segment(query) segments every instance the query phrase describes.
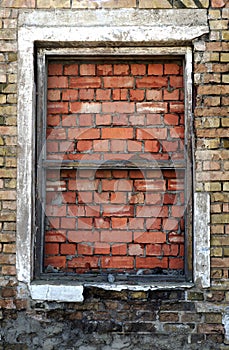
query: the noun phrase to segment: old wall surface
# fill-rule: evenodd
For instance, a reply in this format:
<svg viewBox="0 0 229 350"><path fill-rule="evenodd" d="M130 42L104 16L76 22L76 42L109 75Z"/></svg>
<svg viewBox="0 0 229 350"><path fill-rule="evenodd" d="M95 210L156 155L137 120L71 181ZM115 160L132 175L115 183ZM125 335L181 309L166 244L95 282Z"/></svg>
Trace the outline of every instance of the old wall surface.
<svg viewBox="0 0 229 350"><path fill-rule="evenodd" d="M121 349L229 349L229 311L228 307L229 295L228 269L229 263L229 206L228 202L229 180L229 142L228 121L229 89L228 69L229 65L228 40L228 28L229 6L227 0L159 0L97 0L0 0L0 230L0 349L78 349L82 350ZM16 272L16 207L17 193L16 189L17 171L17 93L18 89L17 80L18 63L17 46L18 18L19 12L36 9L47 10L47 14L52 15L56 9L93 10L98 8L115 9L123 8L146 9L207 9L209 33L193 41L194 116L195 172L194 191L210 195L211 209L211 287L201 288L197 284L190 289L178 288L163 290L135 291L128 290L112 291L89 287L84 288L84 301L76 303L37 302L29 298L18 282Z"/></svg>

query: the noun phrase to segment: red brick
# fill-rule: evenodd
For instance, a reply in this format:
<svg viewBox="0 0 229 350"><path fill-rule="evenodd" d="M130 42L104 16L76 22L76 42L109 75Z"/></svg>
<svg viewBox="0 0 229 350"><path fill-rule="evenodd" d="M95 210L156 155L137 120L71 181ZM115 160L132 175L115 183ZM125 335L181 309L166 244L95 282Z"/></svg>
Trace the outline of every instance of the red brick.
<svg viewBox="0 0 229 350"><path fill-rule="evenodd" d="M168 258L164 258L148 257L136 257L136 268L144 268L148 269L161 268L168 268Z"/></svg>
<svg viewBox="0 0 229 350"><path fill-rule="evenodd" d="M225 6L226 2L226 0L211 0L211 6L214 8L221 8Z"/></svg>
<svg viewBox="0 0 229 350"><path fill-rule="evenodd" d="M169 235L169 242L172 243L184 243L184 236L180 234L178 234L175 232L170 232Z"/></svg>
<svg viewBox="0 0 229 350"><path fill-rule="evenodd" d="M157 193L159 194L151 193L147 192L145 195L145 198L146 204L160 204L162 202L161 198L161 194Z"/></svg>
<svg viewBox="0 0 229 350"><path fill-rule="evenodd" d="M49 102L48 105L48 114L63 114L68 113L68 103L66 102Z"/></svg>
<svg viewBox="0 0 229 350"><path fill-rule="evenodd" d="M78 65L79 64L71 64L69 65L65 65L64 68L64 75L78 75L78 70L79 72Z"/></svg>
<svg viewBox="0 0 229 350"><path fill-rule="evenodd" d="M62 255L75 255L76 253L76 245L74 244L61 244L60 249L61 256Z"/></svg>
<svg viewBox="0 0 229 350"><path fill-rule="evenodd" d="M72 77L74 78L70 78L69 88L100 88L101 86L101 79L98 77Z"/></svg>
<svg viewBox="0 0 229 350"><path fill-rule="evenodd" d="M112 176L115 178L119 178L117 179L123 178L127 178L128 176L128 171L126 170L113 170L112 172Z"/></svg>
<svg viewBox="0 0 229 350"><path fill-rule="evenodd" d="M113 73L112 65L110 64L100 64L102 65L97 65L97 73L100 77L100 75L105 76L112 75Z"/></svg>
<svg viewBox="0 0 229 350"><path fill-rule="evenodd" d="M143 204L144 202L144 193L140 192L139 193L133 194L131 194L131 197L129 199L129 203L132 204Z"/></svg>
<svg viewBox="0 0 229 350"><path fill-rule="evenodd" d="M61 218L61 228L70 229L75 229L76 225L76 219L74 218Z"/></svg>
<svg viewBox="0 0 229 350"><path fill-rule="evenodd" d="M184 127L182 126L176 126L178 127L171 128L170 131L170 136L173 138L184 138Z"/></svg>
<svg viewBox="0 0 229 350"><path fill-rule="evenodd" d="M179 118L178 115L174 114L165 114L164 116L164 120L165 124L172 125L178 125Z"/></svg>
<svg viewBox="0 0 229 350"><path fill-rule="evenodd" d="M47 129L47 139L50 140L65 140L66 138L66 131L65 129L57 128L55 129Z"/></svg>
<svg viewBox="0 0 229 350"><path fill-rule="evenodd" d="M134 75L145 75L146 73L146 65L144 64L131 64L131 74Z"/></svg>
<svg viewBox="0 0 229 350"><path fill-rule="evenodd" d="M85 206L86 214L84 215L91 217L91 216L94 217L99 217L100 215L100 207L97 205L87 205L89 206Z"/></svg>
<svg viewBox="0 0 229 350"><path fill-rule="evenodd" d="M106 88L132 88L134 85L134 78L132 77L104 77L103 80L105 89Z"/></svg>
<svg viewBox="0 0 229 350"><path fill-rule="evenodd" d="M138 206L137 209L137 216L140 217L167 217L168 215L168 207L164 206L165 207L156 206L152 206L147 205L143 206Z"/></svg>
<svg viewBox="0 0 229 350"><path fill-rule="evenodd" d="M117 126L121 125L125 126L128 125L128 115L124 114L117 114L119 115L114 115L112 119L113 119L113 126Z"/></svg>
<svg viewBox="0 0 229 350"><path fill-rule="evenodd" d="M148 114L146 116L146 124L150 126L155 125L162 125L161 119L161 115L152 113Z"/></svg>
<svg viewBox="0 0 229 350"><path fill-rule="evenodd" d="M77 122L76 121L76 116L72 115L62 115L62 125L63 127L68 126L76 126Z"/></svg>
<svg viewBox="0 0 229 350"><path fill-rule="evenodd" d="M45 234L45 242L65 242L66 240L66 232L64 231L47 231Z"/></svg>
<svg viewBox="0 0 229 350"><path fill-rule="evenodd" d="M124 192L120 192L114 191L116 192L111 193L110 203L113 204L126 204L127 202L127 194Z"/></svg>
<svg viewBox="0 0 229 350"><path fill-rule="evenodd" d="M68 131L68 136L70 140L77 139L81 139L79 140L86 139L96 139L100 138L100 130L95 128L70 128Z"/></svg>
<svg viewBox="0 0 229 350"><path fill-rule="evenodd" d="M46 243L45 246L45 254L48 255L55 255L59 253L59 244L55 243Z"/></svg>
<svg viewBox="0 0 229 350"><path fill-rule="evenodd" d="M127 143L127 147L129 152L141 152L142 148L142 143L137 141L128 141Z"/></svg>
<svg viewBox="0 0 229 350"><path fill-rule="evenodd" d="M183 87L183 76L171 76L170 79L170 84L172 87L179 88Z"/></svg>
<svg viewBox="0 0 229 350"><path fill-rule="evenodd" d="M102 138L105 139L129 139L133 138L133 128L120 128L116 127L118 128L103 128L102 131Z"/></svg>
<svg viewBox="0 0 229 350"><path fill-rule="evenodd" d="M113 268L126 270L124 269L130 269L134 267L134 258L132 257L127 257L119 256L107 257L107 256L101 258L101 267L104 268Z"/></svg>
<svg viewBox="0 0 229 350"><path fill-rule="evenodd" d="M129 116L129 121L130 125L144 125L145 121L145 115L131 115L133 116Z"/></svg>
<svg viewBox="0 0 229 350"><path fill-rule="evenodd" d="M178 228L178 220L173 218L167 218L169 219L164 219L163 222L163 229L166 230L172 231L173 230L177 230Z"/></svg>
<svg viewBox="0 0 229 350"><path fill-rule="evenodd" d="M151 75L163 75L163 65L161 64L152 63L154 64L149 64L148 67L148 74Z"/></svg>
<svg viewBox="0 0 229 350"><path fill-rule="evenodd" d="M141 140L154 139L166 139L167 137L167 130L164 128L150 128L146 129L142 128L143 129L137 129L137 139Z"/></svg>
<svg viewBox="0 0 229 350"><path fill-rule="evenodd" d="M136 102L136 107L137 113L166 113L168 109L168 104L164 102L138 102L137 104Z"/></svg>
<svg viewBox="0 0 229 350"><path fill-rule="evenodd" d="M184 267L184 260L181 258L170 258L169 261L169 268L172 269L183 269Z"/></svg>
<svg viewBox="0 0 229 350"><path fill-rule="evenodd" d="M127 218L114 218L114 217L110 220L112 220L112 228L115 229L119 228L120 229L127 229Z"/></svg>
<svg viewBox="0 0 229 350"><path fill-rule="evenodd" d="M110 253L110 245L106 243L98 242L96 244L95 242L94 249L94 254L103 255L111 254Z"/></svg>
<svg viewBox="0 0 229 350"><path fill-rule="evenodd" d="M166 184L164 180L135 180L134 182L134 186L137 192L138 191L157 191L155 192L161 191L165 191L166 187Z"/></svg>
<svg viewBox="0 0 229 350"><path fill-rule="evenodd" d="M147 230L160 230L161 228L161 218L147 218L146 221L145 226Z"/></svg>
<svg viewBox="0 0 229 350"><path fill-rule="evenodd" d="M115 205L104 205L103 208L103 216L108 216L108 217L112 216L121 217L126 217L133 216L133 209L134 209L132 205L128 206L129 205L117 205L113 204Z"/></svg>
<svg viewBox="0 0 229 350"><path fill-rule="evenodd" d="M79 92L79 96L80 100L93 100L94 98L95 92L94 94L94 89L80 89Z"/></svg>
<svg viewBox="0 0 229 350"><path fill-rule="evenodd" d="M96 102L74 102L70 103L70 112L73 113L100 113L101 109L101 104Z"/></svg>
<svg viewBox="0 0 229 350"><path fill-rule="evenodd" d="M96 152L108 152L109 150L109 144L108 140L96 140L98 141L93 141L93 150Z"/></svg>
<svg viewBox="0 0 229 350"><path fill-rule="evenodd" d="M45 266L51 265L51 266L59 268L64 268L66 265L66 257L64 256L52 256L54 257L49 257L45 258Z"/></svg>
<svg viewBox="0 0 229 350"><path fill-rule="evenodd" d="M135 229L143 230L144 228L144 219L142 218L129 218L129 229L133 229L137 230Z"/></svg>
<svg viewBox="0 0 229 350"><path fill-rule="evenodd" d="M58 218L48 218L50 228L52 228L56 229L60 228L60 219Z"/></svg>
<svg viewBox="0 0 229 350"><path fill-rule="evenodd" d="M162 255L162 246L159 244L147 244L146 247L146 253L147 257L149 255L154 256L158 256Z"/></svg>
<svg viewBox="0 0 229 350"><path fill-rule="evenodd" d="M81 64L79 67L80 75L83 76L91 76L95 75L95 64Z"/></svg>
<svg viewBox="0 0 229 350"><path fill-rule="evenodd" d="M60 126L61 119L59 115L48 115L47 120L47 125L50 126Z"/></svg>
<svg viewBox="0 0 229 350"><path fill-rule="evenodd" d="M98 267L98 263L99 261L98 257L92 256L94 257L88 256L84 256L86 257L76 257L71 260L68 261L68 267L71 268L84 268L87 270L94 269Z"/></svg>
<svg viewBox="0 0 229 350"><path fill-rule="evenodd" d="M111 152L123 152L125 150L126 142L127 141L119 140L111 140Z"/></svg>
<svg viewBox="0 0 229 350"><path fill-rule="evenodd" d="M184 111L184 106L183 102L170 102L170 112L181 113L185 112Z"/></svg>
<svg viewBox="0 0 229 350"><path fill-rule="evenodd" d="M68 86L68 79L67 77L59 76L52 76L54 77L49 77L48 80L48 88L67 88Z"/></svg>
<svg viewBox="0 0 229 350"><path fill-rule="evenodd" d="M123 88L121 89L113 89L112 92L112 99L115 101L124 100L128 100L128 90Z"/></svg>
<svg viewBox="0 0 229 350"><path fill-rule="evenodd" d="M174 90L170 92L166 90L164 90L164 100L179 100L179 90L177 89L175 90Z"/></svg>
<svg viewBox="0 0 229 350"><path fill-rule="evenodd" d="M167 86L168 80L168 78L166 77L154 77L148 76L146 77L136 78L136 87L139 88L159 88Z"/></svg>
<svg viewBox="0 0 229 350"><path fill-rule="evenodd" d="M59 205L61 206L53 205L46 205L46 209L45 211L47 216L66 216L66 205Z"/></svg>
<svg viewBox="0 0 229 350"><path fill-rule="evenodd" d="M87 218L81 217L79 218L78 219L78 229L91 229L93 227L92 218Z"/></svg>
<svg viewBox="0 0 229 350"><path fill-rule="evenodd" d="M143 101L145 97L145 93L144 90L130 90L130 101Z"/></svg>
<svg viewBox="0 0 229 350"><path fill-rule="evenodd" d="M111 179L102 179L101 183L102 185L102 191L114 191L115 189L115 187L114 187L116 183L117 180Z"/></svg>
<svg viewBox="0 0 229 350"><path fill-rule="evenodd" d="M168 190L175 191L179 191L184 190L184 179L169 179L168 182Z"/></svg>
<svg viewBox="0 0 229 350"><path fill-rule="evenodd" d="M111 90L107 89L101 90L103 89L96 89L96 100L107 101L105 100L110 100L111 98Z"/></svg>
<svg viewBox="0 0 229 350"><path fill-rule="evenodd" d="M77 244L77 249L78 255L93 255L93 247L87 244Z"/></svg>
<svg viewBox="0 0 229 350"><path fill-rule="evenodd" d="M111 115L108 114L108 115L103 114L99 115L101 114L96 114L96 125L110 125L111 123Z"/></svg>
<svg viewBox="0 0 229 350"><path fill-rule="evenodd" d="M111 251L112 255L126 255L127 253L127 244L121 243L117 244L113 244L111 248Z"/></svg>
<svg viewBox="0 0 229 350"><path fill-rule="evenodd" d="M141 246L140 244L130 244L128 249L129 253L129 255L132 255L137 256L142 255L144 254L144 250Z"/></svg>
<svg viewBox="0 0 229 350"><path fill-rule="evenodd" d="M81 152L86 151L88 151L92 149L92 145L93 145L92 141L78 141L77 144L77 150Z"/></svg>
<svg viewBox="0 0 229 350"><path fill-rule="evenodd" d="M173 205L172 208L172 216L175 217L183 217L184 215L184 210L185 210L183 206L177 206Z"/></svg>
<svg viewBox="0 0 229 350"><path fill-rule="evenodd" d="M114 75L129 75L130 71L129 69L129 65L127 64L114 64L113 67L114 71Z"/></svg>
<svg viewBox="0 0 229 350"><path fill-rule="evenodd" d="M48 66L48 74L49 76L52 75L56 76L64 74L63 73L63 66L62 64L54 63L50 63Z"/></svg>
<svg viewBox="0 0 229 350"><path fill-rule="evenodd" d="M69 231L68 234L68 238L69 242L73 242L77 243L82 242L94 242L99 241L99 232L95 231L96 232L86 231L74 230L76 231Z"/></svg>
<svg viewBox="0 0 229 350"><path fill-rule="evenodd" d="M164 74L178 75L180 71L180 66L178 64L172 63L168 63L164 65Z"/></svg>
<svg viewBox="0 0 229 350"><path fill-rule="evenodd" d="M48 90L48 100L53 101L59 101L60 99L60 90Z"/></svg>
<svg viewBox="0 0 229 350"><path fill-rule="evenodd" d="M62 93L62 100L65 101L73 101L78 99L78 90L74 90L68 89L66 91L65 89Z"/></svg>
<svg viewBox="0 0 229 350"><path fill-rule="evenodd" d="M111 170L104 170L100 169L102 170L96 170L95 177L98 178L110 178L111 176Z"/></svg>
<svg viewBox="0 0 229 350"><path fill-rule="evenodd" d="M85 126L91 127L92 124L93 126L93 114L82 114L84 113L80 114L78 118L77 117L78 121L80 127Z"/></svg>
<svg viewBox="0 0 229 350"><path fill-rule="evenodd" d="M103 102L102 105L102 112L105 113L133 113L135 110L135 104L132 102Z"/></svg>
<svg viewBox="0 0 229 350"><path fill-rule="evenodd" d="M162 141L162 146L163 152L174 152L178 150L179 143L177 142L179 141Z"/></svg>
<svg viewBox="0 0 229 350"><path fill-rule="evenodd" d="M166 241L166 234L162 232L134 232L134 242L137 243L165 243Z"/></svg>
<svg viewBox="0 0 229 350"><path fill-rule="evenodd" d="M126 231L119 231L114 230L110 231L101 231L101 242L131 242L132 240L132 232Z"/></svg>
<svg viewBox="0 0 229 350"><path fill-rule="evenodd" d="M98 218L94 218L94 225L96 228L109 229L110 227L110 219L108 218L104 218L106 219L99 217ZM97 201L96 202L97 204Z"/></svg>
<svg viewBox="0 0 229 350"><path fill-rule="evenodd" d="M149 100L158 101L162 100L162 90L146 90L146 100Z"/></svg>
<svg viewBox="0 0 229 350"><path fill-rule="evenodd" d="M152 140L154 141L145 141L145 152L149 152L156 153L158 152L160 148L160 143L156 140Z"/></svg>
<svg viewBox="0 0 229 350"><path fill-rule="evenodd" d="M179 245L175 244L163 244L162 246L163 254L166 256L177 256L178 254L179 249Z"/></svg>

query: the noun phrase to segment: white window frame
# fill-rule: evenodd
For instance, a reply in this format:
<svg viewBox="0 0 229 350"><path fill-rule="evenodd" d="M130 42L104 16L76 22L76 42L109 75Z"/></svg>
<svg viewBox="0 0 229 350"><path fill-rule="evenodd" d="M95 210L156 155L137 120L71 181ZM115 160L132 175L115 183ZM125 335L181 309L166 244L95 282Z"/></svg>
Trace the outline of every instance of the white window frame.
<svg viewBox="0 0 229 350"><path fill-rule="evenodd" d="M34 269L34 242L36 238L36 233L34 229L35 187L34 163L35 159L35 144L36 88L34 84L35 68L35 46L40 45L52 49L53 54L58 46L68 47L68 54L77 52L86 55L118 55L146 55L155 56L159 55L184 56L186 62L184 75L186 92L185 111L186 118L192 118L192 50L190 46L191 40L208 32L206 10L146 10L122 9L117 10L58 11L52 12L38 10L20 13L19 18L18 45L18 166L17 209L17 257L16 261L17 277L20 283L27 286L33 299L39 300L74 301L83 301L83 288L89 283L33 281ZM138 290L182 288L189 288L196 284L204 288L210 287L210 202L208 193L194 193L193 216L194 233L193 242L194 257L193 264L193 283L158 283L145 285L112 284L106 283L100 284L100 288L118 290L127 289ZM183 22L179 23L182 15Z"/></svg>

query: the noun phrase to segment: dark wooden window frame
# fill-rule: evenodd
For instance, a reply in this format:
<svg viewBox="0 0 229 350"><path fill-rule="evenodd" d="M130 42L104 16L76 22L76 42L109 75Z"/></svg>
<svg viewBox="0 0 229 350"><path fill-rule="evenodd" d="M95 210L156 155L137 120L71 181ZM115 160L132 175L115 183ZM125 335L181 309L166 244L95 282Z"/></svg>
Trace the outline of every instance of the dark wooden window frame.
<svg viewBox="0 0 229 350"><path fill-rule="evenodd" d="M37 101L36 116L36 164L34 169L35 177L35 182L36 202L34 220L34 250L35 254L34 267L34 279L73 279L78 281L101 282L107 281L107 276L98 275L97 277L89 278L83 275L58 273L59 274L47 274L43 272L44 240L44 211L41 203L45 203L45 175L46 169L51 168L57 169L60 168L74 169L79 167L87 169L93 169L98 168L98 164L88 163L84 164L70 161L63 164L57 162L49 161L45 158L46 154L45 144L46 136L47 82L47 68L49 59L78 60L108 59L129 60L137 59L143 61L149 59L171 59L182 58L184 63L185 119L185 138L184 142L185 150L185 162L158 162L161 169L171 169L175 164L175 169L185 169L185 234L185 260L184 277L156 275L141 279L133 278L127 280L125 277L121 276L119 280L125 283L140 283L154 281L161 281L165 280L169 282L192 281L193 231L193 215L192 210L193 194L193 171L192 167L193 159L192 151L193 147L193 129L192 106L192 52L189 47L159 48L138 47L132 48L61 48L46 48L40 47L36 49L36 73L35 77ZM136 165L119 162L101 164L101 168L123 169L128 167L132 169L136 168ZM152 163L138 164L142 169L153 168Z"/></svg>

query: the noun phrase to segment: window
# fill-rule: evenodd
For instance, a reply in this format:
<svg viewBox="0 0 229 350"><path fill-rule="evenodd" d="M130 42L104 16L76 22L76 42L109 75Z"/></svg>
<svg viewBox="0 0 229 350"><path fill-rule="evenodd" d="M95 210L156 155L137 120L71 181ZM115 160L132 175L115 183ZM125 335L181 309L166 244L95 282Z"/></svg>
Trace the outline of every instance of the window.
<svg viewBox="0 0 229 350"><path fill-rule="evenodd" d="M152 288L189 287L191 283L179 282L179 274L173 278L172 284L160 284L157 276L165 276L167 281L169 276L159 269L150 272L150 282L145 279L129 281L125 278L112 284L98 279L89 280L84 277L90 271L64 271L67 265L56 266L50 259L54 257L62 258L68 255L49 254L55 247L47 245L45 270L42 263L44 259L43 250L46 235L50 232L50 219L58 218L59 222L64 221L64 216L53 215L52 209L47 211L48 219L44 221L44 213L49 204L55 205L51 192L59 192L53 187L47 187L55 180L47 177L52 173L72 172L73 173L94 171L94 182L104 183L104 177L96 177L96 172L102 172L104 176L105 171L119 172L118 183L122 181L139 181L120 192L132 198L137 185L140 198L146 195L145 191L139 189L140 184L144 189L144 178L149 171L158 171L161 176L149 178L150 183L165 184L164 172L172 170L168 160L165 169L160 166L155 170L151 161L150 169L140 164L139 150L131 152L138 157L126 161L124 168L122 160L119 168L115 169L110 159L97 166L76 167L64 169L63 153L65 164L69 155L79 151L77 145L80 140L75 132L69 149L65 147L60 161L58 151L48 148L55 144L55 139L47 139L47 148L42 146L46 144L46 128L51 134L62 127L55 125L48 125L49 114L46 115L46 97L49 92L49 105L57 102L64 105L63 94L58 102L50 95L55 88L46 89L48 67L60 63L63 67L71 61L75 64L101 65L108 64L147 64L165 64L164 60L183 61L184 68L185 122L184 145L186 157L183 165L173 162L173 171L177 175L166 179L166 186L174 180L186 179L185 189L187 202L185 206L187 213L184 241L185 245L185 262L180 269L182 280L185 272L187 282L191 280L191 273L193 267L194 281L205 287L209 287L209 195L195 193L193 213L190 205L192 201L191 186L191 161L192 113L192 49L183 45L208 31L206 10L181 10L184 21L180 22L180 10L165 10L159 11L126 9L122 10L71 11L57 12L48 22L45 11L33 11L19 14L18 44L19 56L18 87L18 169L17 252L17 276L19 281L29 288L32 298L46 300L69 301L79 301L83 299L83 287L87 282L91 285L98 282L102 288L115 289L131 288L145 290ZM144 139L149 127L145 125L144 137L136 139L126 138L133 151L142 141L144 153L146 140L152 147L154 139ZM67 101L74 109L80 101L84 106L85 120L81 114L83 124L88 120L87 106L88 100ZM195 253L192 260L192 217L193 217ZM83 278L65 280L63 277L66 272ZM131 171L138 172L143 178L130 179ZM106 195L98 187L93 193L101 197ZM158 138L155 148L162 147L161 143L167 140ZM152 100L144 101L128 101L136 106ZM61 194L55 203L61 206L64 196ZM78 190L70 190L68 201ZM67 215L70 203L63 203ZM89 140L94 146L98 140L94 137ZM105 139L111 148L111 140L107 135ZM99 127L100 131L108 129L109 125ZM77 219L76 215L71 217L66 215L65 219ZM148 217L141 215L145 225ZM62 181L69 186L70 178ZM136 242L140 252L142 242ZM94 119L97 106L94 100ZM110 127L125 129L123 125ZM117 106L126 101L117 100ZM137 203L130 203L134 207L137 211ZM104 271L100 271L95 274L102 276ZM61 138L57 143L59 148L62 143ZM141 88L149 95L148 88ZM69 126L67 133L76 126ZM84 243L72 241L72 245ZM135 277L141 272L134 270ZM96 153L105 155L105 150ZM113 246L113 242L103 242ZM87 178L77 176L78 180ZM110 29L104 32L104 26ZM153 283L153 274L157 279ZM56 78L51 73L49 78ZM103 103L101 96L98 103ZM55 114L50 113L55 121ZM55 154L58 159L51 159ZM35 205L40 202L41 208ZM174 42L180 47L174 47ZM128 226L130 221L128 216L127 220ZM161 126L160 130L167 130ZM149 254L150 259L155 256ZM90 216L94 221L96 217ZM81 78L76 76L71 79Z"/></svg>
<svg viewBox="0 0 229 350"><path fill-rule="evenodd" d="M188 269L188 260L191 256L192 227L190 218L192 197L191 154L190 144L191 120L185 112L185 98L188 92L184 88L183 72L186 68L183 55L142 57L138 55L114 56L90 57L90 53L72 56L63 56L64 50L59 50L59 55L54 56L50 50L38 49L38 102L37 159L38 165L37 182L38 186L37 223L40 244L36 246L37 278L61 275L88 280L141 280L164 279L169 280L190 279L192 271Z"/></svg>

